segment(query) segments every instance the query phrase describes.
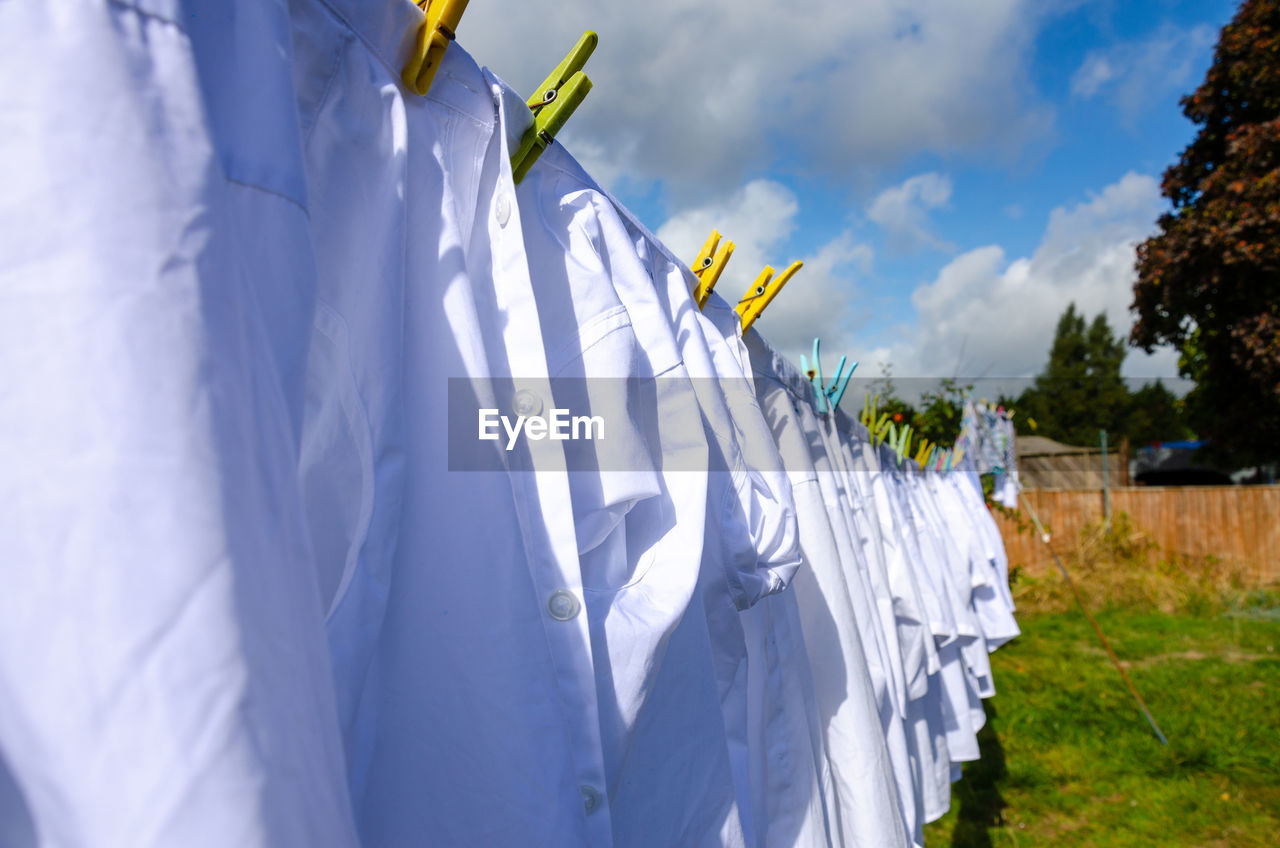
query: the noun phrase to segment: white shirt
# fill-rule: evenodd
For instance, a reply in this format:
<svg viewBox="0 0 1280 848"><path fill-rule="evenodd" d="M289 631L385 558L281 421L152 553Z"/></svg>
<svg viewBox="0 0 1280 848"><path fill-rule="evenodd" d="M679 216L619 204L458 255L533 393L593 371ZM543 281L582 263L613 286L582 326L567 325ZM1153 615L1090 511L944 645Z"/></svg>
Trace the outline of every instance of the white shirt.
<svg viewBox="0 0 1280 848"><path fill-rule="evenodd" d="M1014 612L1015 606L1009 585L1007 553L999 530L982 496L981 483L969 459L965 458L960 466L947 477L985 539L985 551L993 572L993 584L1010 612Z"/></svg>
<svg viewBox="0 0 1280 848"><path fill-rule="evenodd" d="M894 771L881 724L881 712L856 616L801 417L806 398L800 391L808 384L754 332L745 337L761 403L791 477L805 562L791 582L799 605L805 645L809 655L833 788L827 804L833 842L849 846L906 846L909 842Z"/></svg>
<svg viewBox="0 0 1280 848"><path fill-rule="evenodd" d="M941 708L948 752L953 764L980 758L976 735L984 719L972 673L961 654L961 645L977 638L977 627L956 588L953 576L935 534L937 528L929 525L917 502L909 479L897 463L895 456L883 443L880 447L882 467L893 469L889 479L900 507L908 540L908 550L916 559L918 573L928 572L955 626L956 638L938 642L937 647L941 668L939 672L943 695Z"/></svg>
<svg viewBox="0 0 1280 848"><path fill-rule="evenodd" d="M948 521L945 513L939 506L929 478L911 461L904 472L915 499L924 516L924 521L950 568L957 594L958 605L957 612L967 618L974 635L968 639L961 639L960 646L967 665L973 675L977 691L985 698L994 695L994 687L983 628L974 603L975 571L968 545L969 537Z"/></svg>
<svg viewBox="0 0 1280 848"><path fill-rule="evenodd" d="M295 56L320 285L302 469L310 504L339 492L352 500L313 514L313 531L333 588L329 626L352 794L364 842L383 845L611 845L612 836L587 599L563 451L558 441L518 440L511 451L476 438L476 408L534 412L551 404L548 361L510 170L509 154L531 117L497 80L479 69L459 44L451 45L427 97L407 94L398 78L423 13L411 4L334 0L295 6Z"/></svg>
<svg viewBox="0 0 1280 848"><path fill-rule="evenodd" d="M549 289L555 314L591 322L591 305L607 293L619 302L637 339L637 356L610 355L607 343L576 344L575 375L600 375L609 369L588 364L598 357L622 367L612 375L643 393L605 419L654 414L650 450L660 458L660 495L638 502L598 547L583 555L584 566L610 573L613 563L629 564L623 581L593 589L587 598L601 705L617 704L613 714L603 705L601 722L615 844L643 846L674 843L736 845L743 841L717 687L717 645L727 638L741 644L740 628L726 636L723 625L737 625L736 615L714 615L718 603L732 614L731 598L743 598L739 568L754 569L755 555L743 526L732 526L725 511L733 480L718 460L725 444L707 439L713 434L706 417L713 403L690 378L685 358L709 355L678 342L672 331L667 281L641 253L615 205L558 144L545 151L517 192L522 216L530 222L526 238L532 267L542 268L535 287ZM572 328L561 328L547 337L572 339Z"/></svg>
<svg viewBox="0 0 1280 848"><path fill-rule="evenodd" d="M7 524L0 551L5 577L0 610L0 743L40 844L158 846L353 846L355 837L345 786L316 578L295 479L304 359L315 288L299 136L289 66L290 22L279 3L142 1L13 3L0 5L0 113L7 117L0 138L0 360L0 413L7 425L0 446L0 499Z"/></svg>
<svg viewBox="0 0 1280 848"><path fill-rule="evenodd" d="M740 614L748 662L746 677L746 754L749 778L748 803L758 845L829 846L826 800L833 793L830 770L826 759L808 657L805 649L794 591L773 593ZM768 563L770 572L789 583L799 562L799 537L792 487L747 372L749 366L737 313L714 292L703 308L701 321L717 370L750 470L764 481L772 497L761 502L766 508L755 509L758 519L750 521L761 565Z"/></svg>
<svg viewBox="0 0 1280 848"><path fill-rule="evenodd" d="M937 670L937 659L933 641L930 637L932 620L927 590L911 567L900 540L891 503L887 495L878 457L865 427L838 410L833 417L844 449L851 482L860 496L869 531L868 543L879 558L893 601L893 608L899 631L899 641L904 647L904 677L908 700L921 697L927 686L927 675Z"/></svg>
<svg viewBox="0 0 1280 848"><path fill-rule="evenodd" d="M955 474L941 474L934 472L926 475L926 481L957 543L969 558L972 588L972 600L986 647L993 650L1018 635L1019 631L1011 610L996 585L999 579L994 566L994 555L989 540L984 537L976 519L963 500L963 495L955 486Z"/></svg>
<svg viewBox="0 0 1280 848"><path fill-rule="evenodd" d="M881 723L894 771L905 829L917 846L922 840L921 824L915 813L918 778L910 756L902 720L906 713L903 661L893 617L891 598L878 599L849 500L841 485L840 467L833 460L838 453L831 445L824 415L821 420L807 397L799 406L799 412L841 558L846 588L861 630L864 649L868 650L868 663L876 682L875 667L880 666L883 682L878 691ZM811 391L807 385L801 384L800 389Z"/></svg>

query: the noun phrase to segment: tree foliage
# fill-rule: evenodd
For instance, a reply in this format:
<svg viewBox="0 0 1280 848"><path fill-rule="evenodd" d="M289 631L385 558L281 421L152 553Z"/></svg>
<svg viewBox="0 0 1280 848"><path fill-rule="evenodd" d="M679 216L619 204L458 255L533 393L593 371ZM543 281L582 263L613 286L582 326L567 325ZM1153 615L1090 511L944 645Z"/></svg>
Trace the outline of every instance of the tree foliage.
<svg viewBox="0 0 1280 848"><path fill-rule="evenodd" d="M1127 351L1123 338L1114 333L1102 312L1089 323L1071 304L1060 317L1047 364L1032 386L1016 398L1001 394L994 404L1016 412L1019 433L1034 432L1069 444L1095 446L1101 429L1107 429L1114 445L1125 435L1136 445L1191 438L1194 434L1185 425L1185 403L1158 381L1131 393L1120 372ZM890 366L885 365L879 378L870 387L877 400L877 412L888 413L897 424L910 424L917 440L923 438L944 448L953 445L959 434L965 400L973 395L974 386L951 378L941 379L935 388L923 392L914 405L898 397Z"/></svg>
<svg viewBox="0 0 1280 848"><path fill-rule="evenodd" d="M923 393L919 408L915 413L913 426L919 436L946 449L954 444L959 434L965 398L972 392L972 386L962 386L954 379L946 378L941 380L938 390Z"/></svg>
<svg viewBox="0 0 1280 848"><path fill-rule="evenodd" d="M1158 344L1172 344L1180 351L1180 370L1198 384L1187 400L1189 412L1198 429L1215 441L1256 459L1280 456L1280 0L1245 0L1220 37L1212 64L1202 85L1182 100L1184 114L1201 129L1165 174L1162 189L1173 208L1159 220L1159 232L1138 248L1133 307L1137 317L1130 342L1148 351Z"/></svg>
<svg viewBox="0 0 1280 848"><path fill-rule="evenodd" d="M1196 434L1186 426L1185 403L1158 379L1155 383L1142 386L1132 393L1126 434L1134 446L1143 446L1164 442L1192 439Z"/></svg>
<svg viewBox="0 0 1280 848"><path fill-rule="evenodd" d="M1092 445L1097 443L1102 428L1117 437L1126 431L1131 399L1120 372L1126 352L1123 340L1115 336L1103 313L1099 313L1089 324L1072 303L1059 319L1047 365L1031 386L1020 396L1017 407L1021 415L1037 420L1039 434L1068 444Z"/></svg>
<svg viewBox="0 0 1280 848"><path fill-rule="evenodd" d="M1098 444L1101 430L1106 429L1113 444L1127 436L1134 445L1191 438L1194 434L1186 427L1185 403L1158 381L1131 392L1120 371L1127 351L1123 339L1114 333L1102 312L1088 324L1072 303L1060 317L1047 364L1033 384L1011 405L1019 412L1019 421L1035 423L1035 433L1069 444L1091 447Z"/></svg>

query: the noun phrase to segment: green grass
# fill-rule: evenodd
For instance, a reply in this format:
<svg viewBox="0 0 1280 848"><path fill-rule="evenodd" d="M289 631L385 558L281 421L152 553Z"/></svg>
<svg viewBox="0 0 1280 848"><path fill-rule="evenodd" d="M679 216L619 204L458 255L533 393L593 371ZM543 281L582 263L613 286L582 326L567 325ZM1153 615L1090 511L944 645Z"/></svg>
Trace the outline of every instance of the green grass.
<svg viewBox="0 0 1280 848"><path fill-rule="evenodd" d="M951 812L926 830L927 846L1117 846L1280 846L1280 622L1271 592L1241 596L1238 603L1224 606L1216 597L1166 614L1147 606L1138 609L1104 608L1096 616L1170 743L1166 748L1156 738L1079 610L1022 613L1022 636L992 656L998 695L986 702L989 720L981 734L982 760L966 766L964 779L953 787Z"/></svg>

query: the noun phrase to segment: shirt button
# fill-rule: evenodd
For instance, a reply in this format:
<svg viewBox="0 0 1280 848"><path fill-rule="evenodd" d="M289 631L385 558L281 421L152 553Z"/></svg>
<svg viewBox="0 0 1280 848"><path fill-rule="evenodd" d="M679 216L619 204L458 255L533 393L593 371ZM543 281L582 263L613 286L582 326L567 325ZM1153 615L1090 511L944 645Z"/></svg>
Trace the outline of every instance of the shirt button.
<svg viewBox="0 0 1280 848"><path fill-rule="evenodd" d="M573 619L580 610L580 604L577 598L571 593L565 590L558 590L550 596L547 604L550 615L558 621L567 621Z"/></svg>
<svg viewBox="0 0 1280 848"><path fill-rule="evenodd" d="M504 192L498 194L495 206L495 213L497 221L500 227L505 227L510 217L511 209L510 201L507 194Z"/></svg>
<svg viewBox="0 0 1280 848"><path fill-rule="evenodd" d="M513 397L513 410L517 415L530 416L537 416L542 410L542 402L539 396L529 390L523 389L516 392Z"/></svg>
<svg viewBox="0 0 1280 848"><path fill-rule="evenodd" d="M591 787L586 785L581 785L580 790L583 800L585 812L589 815L595 811L600 806L601 797L598 791Z"/></svg>

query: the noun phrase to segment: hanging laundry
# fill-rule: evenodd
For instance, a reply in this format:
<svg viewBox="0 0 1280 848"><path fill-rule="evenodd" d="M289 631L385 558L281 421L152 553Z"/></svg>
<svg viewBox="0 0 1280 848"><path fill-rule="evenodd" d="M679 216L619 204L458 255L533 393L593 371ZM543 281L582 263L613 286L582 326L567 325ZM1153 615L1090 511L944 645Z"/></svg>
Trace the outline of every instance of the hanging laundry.
<svg viewBox="0 0 1280 848"><path fill-rule="evenodd" d="M6 575L0 605L0 747L13 781L0 780L0 809L23 808L40 845L211 846L356 846L314 563L297 482L298 435L303 417L304 374L317 286L303 151L292 82L290 17L283 5L233 0L140 3L52 2L0 4L0 111L10 118L0 139L0 358L0 411L6 424L0 497L7 523L0 552Z"/></svg>
<svg viewBox="0 0 1280 848"><path fill-rule="evenodd" d="M1007 508L1017 508L1017 495L1020 488L1016 463L1015 431L1011 416L1002 408L992 409L984 402L975 403L971 398L965 401L962 413L961 433L957 441L957 450L962 448L979 474L995 473L993 498Z"/></svg>
<svg viewBox="0 0 1280 848"><path fill-rule="evenodd" d="M1 200L0 351L25 366L4 375L0 403L12 428L0 494L14 527L0 552L15 568L0 602L0 841L16 844L168 846L552 845L570 848L903 848L924 845L924 825L945 814L962 763L974 761L995 684L988 654L1018 635L1004 549L976 477L995 470L1016 484L1011 417L967 403L963 459L953 468L895 428L888 443L839 409L852 367L825 383L817 353L798 370L765 340L762 312L801 266L765 270L738 304L713 290L734 246L714 232L690 268L584 169L554 135L591 85L580 68L597 40L588 32L530 102L452 41L465 2L291 0L287 5L200 1L141 3L0 5L0 46L6 47L4 105L33 118L0 142L9 193ZM560 438L551 427L566 412L600 437ZM89 60L102 81L92 91L75 75Z"/></svg>

